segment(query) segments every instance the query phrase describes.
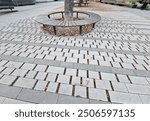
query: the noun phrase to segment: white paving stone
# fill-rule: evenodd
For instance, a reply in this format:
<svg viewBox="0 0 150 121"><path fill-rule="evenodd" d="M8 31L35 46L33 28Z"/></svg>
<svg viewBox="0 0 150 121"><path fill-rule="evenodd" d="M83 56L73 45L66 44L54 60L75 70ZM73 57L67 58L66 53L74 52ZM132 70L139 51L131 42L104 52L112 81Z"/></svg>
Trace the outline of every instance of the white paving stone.
<svg viewBox="0 0 150 121"><path fill-rule="evenodd" d="M130 82L126 75L117 74L117 76L120 82L129 83L130 83Z"/></svg>
<svg viewBox="0 0 150 121"><path fill-rule="evenodd" d="M32 70L35 66L37 64L25 63L21 68L23 69Z"/></svg>
<svg viewBox="0 0 150 121"><path fill-rule="evenodd" d="M80 85L81 81L81 77L77 77L73 76L72 79L72 85Z"/></svg>
<svg viewBox="0 0 150 121"><path fill-rule="evenodd" d="M22 69L16 69L11 75L17 76L24 77L28 70Z"/></svg>
<svg viewBox="0 0 150 121"><path fill-rule="evenodd" d="M95 88L94 87L94 80L92 79L86 78L82 78L82 86L91 87Z"/></svg>
<svg viewBox="0 0 150 121"><path fill-rule="evenodd" d="M47 72L53 73L62 74L64 73L64 68L61 67L49 66L47 70Z"/></svg>
<svg viewBox="0 0 150 121"><path fill-rule="evenodd" d="M20 62L16 62L10 61L4 66L13 68L17 68L22 67L20 66L24 63Z"/></svg>
<svg viewBox="0 0 150 121"><path fill-rule="evenodd" d="M96 85L96 89L97 88L109 90L113 90L111 88L110 82L105 80L95 80Z"/></svg>
<svg viewBox="0 0 150 121"><path fill-rule="evenodd" d="M26 76L28 78L34 78L37 73L37 71L29 71Z"/></svg>
<svg viewBox="0 0 150 121"><path fill-rule="evenodd" d="M76 71L76 69L72 69L68 68L66 70L66 75L69 75L76 76L77 69Z"/></svg>
<svg viewBox="0 0 150 121"><path fill-rule="evenodd" d="M79 86L75 86L75 92L74 96L78 97L82 97L86 98L86 87Z"/></svg>
<svg viewBox="0 0 150 121"><path fill-rule="evenodd" d="M56 93L57 87L58 87L58 83L50 82L50 84L48 86L47 91Z"/></svg>
<svg viewBox="0 0 150 121"><path fill-rule="evenodd" d="M78 76L81 77L87 77L87 71L85 70L78 70Z"/></svg>
<svg viewBox="0 0 150 121"><path fill-rule="evenodd" d="M59 75L57 81L58 82L66 84L69 84L70 78L70 76L64 75Z"/></svg>
<svg viewBox="0 0 150 121"><path fill-rule="evenodd" d="M1 67L0 65L0 72L4 70L5 67Z"/></svg>
<svg viewBox="0 0 150 121"><path fill-rule="evenodd" d="M47 73L43 72L38 72L38 73L35 78L36 79L44 80L46 77Z"/></svg>
<svg viewBox="0 0 150 121"><path fill-rule="evenodd" d="M47 55L43 58L45 59L52 60L54 60L55 56L53 55Z"/></svg>
<svg viewBox="0 0 150 121"><path fill-rule="evenodd" d="M48 75L46 79L48 81L50 81L55 82L57 74L53 73L48 73Z"/></svg>
<svg viewBox="0 0 150 121"><path fill-rule="evenodd" d="M3 60L0 62L0 66L4 66L8 61L7 60Z"/></svg>
<svg viewBox="0 0 150 121"><path fill-rule="evenodd" d="M38 71L44 72L46 70L47 66L45 65L37 65L35 69L33 70Z"/></svg>
<svg viewBox="0 0 150 121"><path fill-rule="evenodd" d="M62 84L60 84L59 93L68 95L72 95L72 85Z"/></svg>
<svg viewBox="0 0 150 121"><path fill-rule="evenodd" d="M10 68L8 67L4 70L2 70L4 71L0 73L4 74L9 75L14 71L14 68Z"/></svg>
<svg viewBox="0 0 150 121"><path fill-rule="evenodd" d="M77 58L74 58L68 57L66 61L66 62L77 63Z"/></svg>
<svg viewBox="0 0 150 121"><path fill-rule="evenodd" d="M89 88L89 98L91 99L95 99L101 101L107 101L107 99L105 90L97 89L93 88Z"/></svg>
<svg viewBox="0 0 150 121"><path fill-rule="evenodd" d="M117 81L117 80L114 74L112 73L103 73L102 71L101 75L102 79L103 80L116 81Z"/></svg>
<svg viewBox="0 0 150 121"><path fill-rule="evenodd" d="M36 85L34 89L37 90L43 90L44 91L48 82L46 81L39 80Z"/></svg>
<svg viewBox="0 0 150 121"><path fill-rule="evenodd" d="M126 85L123 83L116 82L112 82L113 87L115 91L126 92L128 92Z"/></svg>
<svg viewBox="0 0 150 121"><path fill-rule="evenodd" d="M123 68L130 69L135 69L132 64L128 63L121 63L123 67Z"/></svg>
<svg viewBox="0 0 150 121"><path fill-rule="evenodd" d="M94 71L88 71L89 73L89 78L100 79L99 77L99 73Z"/></svg>

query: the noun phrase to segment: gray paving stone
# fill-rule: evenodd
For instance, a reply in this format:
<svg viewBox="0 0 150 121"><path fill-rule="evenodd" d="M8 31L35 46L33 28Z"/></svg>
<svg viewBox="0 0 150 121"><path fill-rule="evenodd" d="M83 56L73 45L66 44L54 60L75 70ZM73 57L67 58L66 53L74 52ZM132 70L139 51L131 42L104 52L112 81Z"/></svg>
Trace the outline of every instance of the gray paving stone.
<svg viewBox="0 0 150 121"><path fill-rule="evenodd" d="M144 85L140 85L130 84L126 84L127 88L129 92L130 93L143 94L148 94L149 96L150 92L150 86Z"/></svg>
<svg viewBox="0 0 150 121"><path fill-rule="evenodd" d="M93 100L89 100L90 102L90 104L112 104L110 102L102 101Z"/></svg>
<svg viewBox="0 0 150 121"><path fill-rule="evenodd" d="M148 71L138 70L134 70L135 75L137 76L146 77L150 77L150 72Z"/></svg>
<svg viewBox="0 0 150 121"><path fill-rule="evenodd" d="M62 62L60 62L60 67L62 67L73 68L74 64L74 63Z"/></svg>
<svg viewBox="0 0 150 121"><path fill-rule="evenodd" d="M6 98L3 103L4 104L29 104L29 102L26 102L22 101L9 98Z"/></svg>
<svg viewBox="0 0 150 121"><path fill-rule="evenodd" d="M19 62L23 62L30 63L34 62L35 59L33 58L21 57L17 57L15 61ZM14 55L14 57L15 57L15 56Z"/></svg>
<svg viewBox="0 0 150 121"><path fill-rule="evenodd" d="M114 89L120 91L125 90L125 87L121 85L125 83L131 83L126 76L137 76L141 78L150 77L149 72L150 59L149 42L150 38L148 28L148 20L143 19L143 14L139 16L140 12L136 12L137 16L134 12L129 10L123 14L116 11L114 12L101 13L102 15L102 20L96 24L96 29L92 32L88 34L82 36L70 37L60 37L52 36L37 29L39 25L30 19L23 19L17 22L9 24L5 27L1 28L0 39L0 66L2 66L16 69L23 68L28 70L30 72L25 76L26 80L27 78L34 79L39 70L45 71L45 69L39 68L35 71L30 71L35 67L28 67L24 68L21 64L29 63L48 66L46 65L53 66L60 69L51 69L49 75L47 72L45 78L41 75L38 81L46 80L44 84L43 83L39 84L38 89L42 91L46 83L50 84L49 85L47 90L54 92L58 91L59 86L64 82L60 80L59 84L54 82L56 78L60 74L65 76L65 70L61 71L60 66L67 69L76 69L85 71L85 73L80 73L76 75L75 72L67 72L67 75L71 75L69 83L73 85L86 88L86 91L79 88L79 93L84 97L85 93L88 98L87 87L95 87L99 89L103 89L112 90L110 86L110 82L108 80L100 80L101 78L104 79L104 75L97 79L102 82L92 79L97 77L94 73L102 73L106 73L117 74L119 81L119 85L113 77L109 75L105 76L105 78L113 80ZM139 86L148 86L140 88L144 90L137 90L141 93L148 94L148 87L150 83L149 79L142 81L138 79L132 79L132 89L128 87L130 92L129 94L133 93L139 94L136 90L141 87L136 87L135 84ZM27 16L34 16L32 9L27 12L31 14L22 14L21 18L27 18ZM10 23L4 20L10 18L6 15L5 17L2 16L0 20L0 24ZM14 21L19 18L22 11L22 7L19 7L20 10L12 20ZM35 16L40 13L42 13L41 7L36 8ZM7 70L2 74L10 74L11 70ZM131 16L135 18L136 22L130 19ZM24 75L19 73L15 76L22 76ZM10 61L7 65L5 60L9 60ZM109 19L107 19L111 17L115 20ZM76 62L78 57L79 63ZM66 58L68 62L64 62ZM44 10L47 11L47 10L44 6ZM5 75L0 74L0 77ZM112 102L115 103L121 103L119 102ZM125 68L121 68L122 65ZM95 72L91 74L91 71ZM81 78L75 76L81 76ZM64 77L63 80L67 80ZM31 30L27 28L32 28ZM149 71L144 71L147 69ZM54 73L55 75L50 74Z"/></svg>
<svg viewBox="0 0 150 121"><path fill-rule="evenodd" d="M12 61L16 60L16 57L11 56L7 55L0 55L0 58L6 60Z"/></svg>
<svg viewBox="0 0 150 121"><path fill-rule="evenodd" d="M85 98L74 97L72 96L63 95L59 95L58 102L56 103L61 104L89 104L89 100Z"/></svg>
<svg viewBox="0 0 150 121"><path fill-rule="evenodd" d="M37 91L28 89L22 89L22 90L18 96L17 99L33 103L48 104L56 104L57 103L58 95L53 93L45 92L41 91Z"/></svg>
<svg viewBox="0 0 150 121"><path fill-rule="evenodd" d="M111 67L103 66L95 66L95 70L99 72L103 72L110 73L111 71Z"/></svg>
<svg viewBox="0 0 150 121"><path fill-rule="evenodd" d="M3 84L10 85L14 82L17 77L15 76L4 75L0 80L0 83Z"/></svg>
<svg viewBox="0 0 150 121"><path fill-rule="evenodd" d="M150 78L146 78L149 83L150 85Z"/></svg>
<svg viewBox="0 0 150 121"><path fill-rule="evenodd" d="M142 101L142 103L146 104L150 104L150 95L140 95L140 97Z"/></svg>
<svg viewBox="0 0 150 121"><path fill-rule="evenodd" d="M117 68L111 68L111 73L113 73L125 75L131 75L135 76L135 74L134 70L129 69Z"/></svg>
<svg viewBox="0 0 150 121"><path fill-rule="evenodd" d="M125 93L113 91L109 91L109 93L111 101L111 102L115 103L113 102L118 103L133 104L137 104L135 103L140 104L142 103L140 98L139 95L135 94Z"/></svg>
<svg viewBox="0 0 150 121"><path fill-rule="evenodd" d="M46 65L55 66L59 66L61 62L59 61L46 60L42 59L35 59L34 63L37 64Z"/></svg>
<svg viewBox="0 0 150 121"><path fill-rule="evenodd" d="M32 89L37 80L33 79L21 78L17 79L17 80L14 84L14 86L26 88L28 88Z"/></svg>
<svg viewBox="0 0 150 121"><path fill-rule="evenodd" d="M12 87L5 85L0 84L0 96L2 96L12 98L16 98L20 92L21 90L21 88L17 87Z"/></svg>
<svg viewBox="0 0 150 121"><path fill-rule="evenodd" d="M88 65L84 64L74 63L73 69L74 68L75 69L79 69L88 70L95 71L95 66L93 65Z"/></svg>

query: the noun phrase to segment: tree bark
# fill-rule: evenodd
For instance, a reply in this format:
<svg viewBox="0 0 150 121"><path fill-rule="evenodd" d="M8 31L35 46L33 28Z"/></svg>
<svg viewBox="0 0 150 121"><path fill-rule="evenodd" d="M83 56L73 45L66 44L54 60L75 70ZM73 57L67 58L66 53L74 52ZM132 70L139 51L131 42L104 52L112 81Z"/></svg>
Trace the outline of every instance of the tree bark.
<svg viewBox="0 0 150 121"><path fill-rule="evenodd" d="M144 0L143 3L143 4L141 8L142 9L146 9L147 6L150 2L150 0Z"/></svg>
<svg viewBox="0 0 150 121"><path fill-rule="evenodd" d="M64 7L65 13L65 20L72 20L73 18L73 12L74 0L65 0L65 9Z"/></svg>
<svg viewBox="0 0 150 121"><path fill-rule="evenodd" d="M79 5L81 8L83 1L83 0L79 0Z"/></svg>

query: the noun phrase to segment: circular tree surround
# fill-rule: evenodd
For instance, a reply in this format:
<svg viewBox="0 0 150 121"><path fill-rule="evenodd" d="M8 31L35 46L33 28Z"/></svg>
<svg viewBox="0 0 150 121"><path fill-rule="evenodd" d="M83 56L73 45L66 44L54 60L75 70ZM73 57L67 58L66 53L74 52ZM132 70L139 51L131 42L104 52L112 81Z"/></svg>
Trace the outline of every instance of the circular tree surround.
<svg viewBox="0 0 150 121"><path fill-rule="evenodd" d="M95 25L99 20L100 22L101 17L97 14L90 12L73 11L73 15L72 19L66 20L65 17L65 13L64 11L61 11L57 12L53 12L49 14L40 15L33 19L42 25L42 29L50 33L51 34L58 35L58 36L62 35L69 36L80 35L85 34L91 31L92 31L95 26Z"/></svg>

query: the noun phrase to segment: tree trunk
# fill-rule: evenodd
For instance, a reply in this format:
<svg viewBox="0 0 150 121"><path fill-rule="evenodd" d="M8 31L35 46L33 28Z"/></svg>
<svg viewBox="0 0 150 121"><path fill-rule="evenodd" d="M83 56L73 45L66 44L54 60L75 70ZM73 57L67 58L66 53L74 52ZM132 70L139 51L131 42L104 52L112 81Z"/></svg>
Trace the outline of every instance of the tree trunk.
<svg viewBox="0 0 150 121"><path fill-rule="evenodd" d="M83 1L83 0L79 0L79 5L81 8Z"/></svg>
<svg viewBox="0 0 150 121"><path fill-rule="evenodd" d="M147 6L150 2L150 0L144 0L143 4L141 8L142 9L146 9Z"/></svg>
<svg viewBox="0 0 150 121"><path fill-rule="evenodd" d="M146 8L148 4L149 3L144 3L141 8L142 9L146 9Z"/></svg>
<svg viewBox="0 0 150 121"><path fill-rule="evenodd" d="M73 12L74 0L65 0L65 9L64 7L65 13L65 20L72 20L73 18Z"/></svg>

